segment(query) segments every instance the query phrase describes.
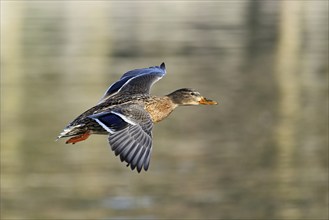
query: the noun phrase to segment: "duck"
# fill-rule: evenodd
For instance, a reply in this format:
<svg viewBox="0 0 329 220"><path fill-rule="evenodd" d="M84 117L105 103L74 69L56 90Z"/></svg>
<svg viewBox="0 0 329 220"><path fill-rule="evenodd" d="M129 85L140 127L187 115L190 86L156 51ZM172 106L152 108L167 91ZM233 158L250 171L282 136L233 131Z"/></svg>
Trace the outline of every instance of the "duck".
<svg viewBox="0 0 329 220"><path fill-rule="evenodd" d="M217 102L202 96L199 92L194 89L188 88L182 88L163 96L154 96L150 94L150 90L153 84L161 79L166 73L165 62L160 65L146 68L136 69L124 73L120 79L109 87L96 105L82 113L66 126L56 139L69 138L65 143L68 144L74 144L86 140L90 135L95 134L108 135L108 141L111 148L115 155L120 157L121 162L126 162L128 167L132 170L136 169L139 174L143 168L146 172L149 167L152 149L152 129L154 124L161 121L166 118L179 106L212 105L218 104Z"/></svg>

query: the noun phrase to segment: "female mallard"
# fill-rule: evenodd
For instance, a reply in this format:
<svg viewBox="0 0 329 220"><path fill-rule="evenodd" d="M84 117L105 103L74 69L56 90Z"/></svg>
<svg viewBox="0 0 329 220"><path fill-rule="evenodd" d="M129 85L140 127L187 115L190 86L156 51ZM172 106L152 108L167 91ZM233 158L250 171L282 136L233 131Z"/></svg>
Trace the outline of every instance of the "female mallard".
<svg viewBox="0 0 329 220"><path fill-rule="evenodd" d="M217 102L202 97L199 92L192 89L185 88L177 90L163 97L150 96L150 89L153 84L164 76L166 72L164 62L161 65L142 69L131 70L123 75L120 80L111 85L105 93L97 105L84 112L69 124L57 138L72 137L65 142L74 144L78 142L86 139L92 134L108 134L108 140L110 145L116 156L119 155L121 160L127 162L127 166L130 166L133 171L136 167L139 173L143 167L146 172L149 166L152 147L152 131L153 123L161 121L169 115L177 106L184 105L215 105Z"/></svg>

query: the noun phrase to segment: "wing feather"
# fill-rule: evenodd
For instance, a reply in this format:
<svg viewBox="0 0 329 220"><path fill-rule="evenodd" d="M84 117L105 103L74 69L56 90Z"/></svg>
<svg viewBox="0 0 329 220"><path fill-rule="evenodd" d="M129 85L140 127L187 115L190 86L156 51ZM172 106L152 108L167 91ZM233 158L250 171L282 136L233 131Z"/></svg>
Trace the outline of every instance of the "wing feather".
<svg viewBox="0 0 329 220"><path fill-rule="evenodd" d="M134 158L132 162L132 164L134 164L136 168L137 166L137 172L139 169L139 173L141 169L143 167L139 166L139 161L141 160L144 153L146 149L145 147L141 147L137 154Z"/></svg>
<svg viewBox="0 0 329 220"><path fill-rule="evenodd" d="M131 105L127 106L121 106L117 109L112 109L111 111L89 116L98 123L102 123L102 127L104 125L106 130L108 128L112 130L109 134L108 140L112 150L116 156L119 156L121 161L125 161L133 171L136 167L139 173L144 168L145 172L148 169L150 161L152 142L152 132L153 124L149 114L144 109L144 108L138 105Z"/></svg>
<svg viewBox="0 0 329 220"><path fill-rule="evenodd" d="M151 148L147 148L146 155L145 153L144 166L144 170L147 171L150 163L151 150L153 150Z"/></svg>
<svg viewBox="0 0 329 220"><path fill-rule="evenodd" d="M151 137L146 134L139 125L133 125L121 131L124 137L125 141L120 142L121 139L117 139L114 141L111 140L113 135L109 134L109 142L112 148L117 150L115 150L115 155L120 155L121 161L126 161L133 171L137 166L137 170L139 173L144 165L144 170L147 170L150 160L150 149L152 145ZM139 136L134 136L130 134L131 130L137 129L138 129ZM146 154L146 156L143 155Z"/></svg>
<svg viewBox="0 0 329 220"><path fill-rule="evenodd" d="M102 97L99 102L100 103L104 101L111 96L117 93L129 91L130 95L131 93L140 94L149 93L151 87L155 82L159 80L165 75L166 71L164 62L159 66L155 66L147 68L131 70L126 73L116 82L109 87Z"/></svg>

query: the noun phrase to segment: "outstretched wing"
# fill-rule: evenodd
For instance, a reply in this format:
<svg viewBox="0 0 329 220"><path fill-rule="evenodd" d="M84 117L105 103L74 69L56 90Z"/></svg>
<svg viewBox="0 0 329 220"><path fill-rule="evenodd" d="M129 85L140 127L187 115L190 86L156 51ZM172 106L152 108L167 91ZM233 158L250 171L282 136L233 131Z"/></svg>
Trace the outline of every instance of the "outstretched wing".
<svg viewBox="0 0 329 220"><path fill-rule="evenodd" d="M122 76L119 81L116 82L110 86L101 99L100 102L102 102L112 95L121 92L128 92L131 94L144 94L144 93L148 94L152 85L157 81L161 79L165 74L166 72L165 65L163 62L160 66L148 67L150 68L137 69L129 71Z"/></svg>
<svg viewBox="0 0 329 220"><path fill-rule="evenodd" d="M143 167L146 172L149 166L152 147L152 133L153 123L148 113L141 107L137 105L131 105L118 109L114 109L109 112L88 116L93 119L110 133L108 138L110 145L116 156L120 155L121 162L126 161L128 166L130 166L133 171L136 167L139 173Z"/></svg>

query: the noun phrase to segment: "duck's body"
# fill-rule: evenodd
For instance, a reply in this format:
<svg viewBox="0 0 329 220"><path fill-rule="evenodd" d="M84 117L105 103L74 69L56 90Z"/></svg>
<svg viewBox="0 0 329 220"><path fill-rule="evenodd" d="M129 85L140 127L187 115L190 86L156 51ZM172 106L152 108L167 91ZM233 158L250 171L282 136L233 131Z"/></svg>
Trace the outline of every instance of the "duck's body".
<svg viewBox="0 0 329 220"><path fill-rule="evenodd" d="M65 143L75 143L86 139L92 134L108 134L111 147L115 154L120 156L121 161L125 161L130 165L131 169L137 168L138 173L143 168L147 170L149 165L152 146L152 130L153 124L164 119L179 105L196 105L203 104L212 105L217 103L201 96L200 93L192 89L179 89L168 95L162 97L152 96L149 93L150 87L165 75L165 66L164 63L159 66L133 70L126 73L122 76L120 80L110 86L98 104L83 113L70 123L57 138L72 137Z"/></svg>

